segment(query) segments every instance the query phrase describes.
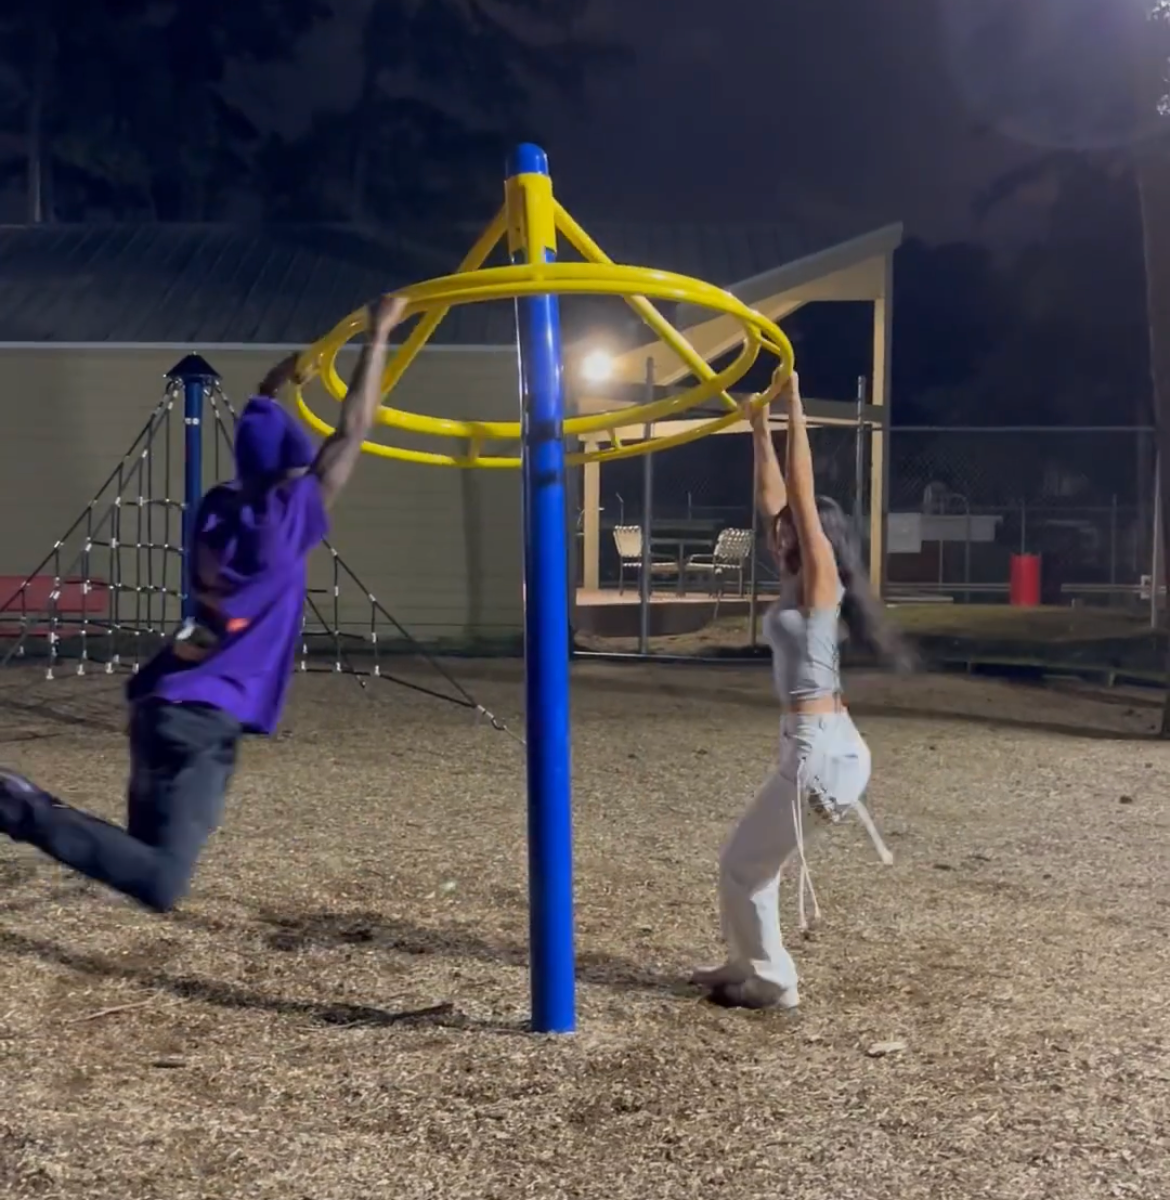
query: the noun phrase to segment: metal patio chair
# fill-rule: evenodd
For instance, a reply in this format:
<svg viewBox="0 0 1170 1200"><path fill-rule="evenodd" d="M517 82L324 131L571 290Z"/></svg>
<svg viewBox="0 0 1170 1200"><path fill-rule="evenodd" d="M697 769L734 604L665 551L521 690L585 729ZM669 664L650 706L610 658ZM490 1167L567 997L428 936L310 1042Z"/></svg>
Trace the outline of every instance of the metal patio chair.
<svg viewBox="0 0 1170 1200"><path fill-rule="evenodd" d="M631 571L635 580L640 579L642 564L643 537L641 525L615 526L613 530L614 541L619 557L619 594L623 594L627 571ZM650 565L651 573L651 589L655 577L670 578L678 578L678 565L675 560L652 556Z"/></svg>
<svg viewBox="0 0 1170 1200"><path fill-rule="evenodd" d="M706 577L717 605L724 592L724 582L729 578L735 578L738 597L743 597L745 589L745 568L752 550L753 533L751 529L728 528L721 531L711 553L690 555L684 564L684 577L689 579L692 574Z"/></svg>

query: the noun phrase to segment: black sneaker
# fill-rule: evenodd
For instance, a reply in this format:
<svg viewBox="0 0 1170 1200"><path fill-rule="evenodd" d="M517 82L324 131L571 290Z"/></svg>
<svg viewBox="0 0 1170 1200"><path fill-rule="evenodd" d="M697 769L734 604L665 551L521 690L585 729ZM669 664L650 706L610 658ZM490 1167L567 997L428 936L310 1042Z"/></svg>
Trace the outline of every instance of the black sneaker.
<svg viewBox="0 0 1170 1200"><path fill-rule="evenodd" d="M742 1008L752 1010L769 1010L774 1009L794 1012L800 1004L796 987L786 989L758 977L751 977L743 980L720 983L711 990L709 998L712 1003L724 1008Z"/></svg>
<svg viewBox="0 0 1170 1200"><path fill-rule="evenodd" d="M29 816L30 807L35 801L47 799L46 794L27 778L6 768L0 768L0 832L17 841L24 840L24 833Z"/></svg>
<svg viewBox="0 0 1170 1200"><path fill-rule="evenodd" d="M726 962L720 966L708 968L699 968L693 971L689 977L688 984L709 991L726 984L741 981L744 977L743 970L735 964Z"/></svg>
<svg viewBox="0 0 1170 1200"><path fill-rule="evenodd" d="M18 798L24 798L43 794L40 789L27 778L7 768L0 767L0 794L6 793Z"/></svg>

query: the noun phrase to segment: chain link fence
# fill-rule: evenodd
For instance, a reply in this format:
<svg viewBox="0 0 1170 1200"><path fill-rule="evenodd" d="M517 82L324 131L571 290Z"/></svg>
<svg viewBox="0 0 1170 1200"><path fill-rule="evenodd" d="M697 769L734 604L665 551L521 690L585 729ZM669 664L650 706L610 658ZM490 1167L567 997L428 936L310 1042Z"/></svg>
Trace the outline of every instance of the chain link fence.
<svg viewBox="0 0 1170 1200"><path fill-rule="evenodd" d="M646 518L646 459L640 457L604 464L601 474L601 586L604 590L620 583L620 556L613 530L628 527L649 528L656 558L664 551L682 551L682 564L692 555L712 552L723 530L752 530L754 522L753 455L751 438L743 434L718 435L654 454L649 460L651 476L649 522ZM868 437L855 426L818 426L811 432L818 490L836 500L847 513L860 515L868 503ZM783 462L784 441L782 433L776 438L777 450Z"/></svg>
<svg viewBox="0 0 1170 1200"><path fill-rule="evenodd" d="M756 618L778 589L777 573L755 514L752 438L742 433L716 435L651 455L603 464L601 471L599 590L578 595L578 644L585 650L622 653L639 651L641 643L641 547L643 532L649 530L652 565L646 648L653 654L703 654L751 647ZM818 489L856 518L863 542L868 539L869 442L867 429L855 424L821 424L810 429ZM784 434L776 434L777 451L783 461Z"/></svg>
<svg viewBox="0 0 1170 1200"><path fill-rule="evenodd" d="M1042 602L1052 604L1092 601L1122 604L1135 600L1143 576L1150 574L1155 496L1155 456L1153 430L1141 428L954 428L912 427L892 430L889 469L887 576L890 594L944 594L958 600L1007 599L1011 557L1017 553L1042 556Z"/></svg>
<svg viewBox="0 0 1170 1200"><path fill-rule="evenodd" d="M980 604L1008 602L1013 555L1040 555L1042 604L1140 606L1147 593L1155 534L1155 442L1152 428L893 427L887 440L885 503L888 518L884 574L890 599ZM654 655L706 656L749 651L759 643L759 619L776 591L777 575L753 513L752 440L743 434L715 436L651 456L650 509L646 521L646 459L636 458L602 466L600 587L579 642L583 649L636 654L643 645ZM818 490L832 497L855 519L864 562L868 560L871 437L864 425L820 425L811 430ZM653 587L645 626L640 615L640 537L650 528ZM721 540L743 552L740 567L712 570Z"/></svg>

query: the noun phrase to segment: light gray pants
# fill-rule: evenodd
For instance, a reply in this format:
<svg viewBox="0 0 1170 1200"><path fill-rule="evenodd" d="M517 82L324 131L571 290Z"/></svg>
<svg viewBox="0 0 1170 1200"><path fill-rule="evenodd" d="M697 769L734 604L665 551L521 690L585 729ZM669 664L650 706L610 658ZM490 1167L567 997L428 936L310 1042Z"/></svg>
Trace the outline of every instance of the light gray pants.
<svg viewBox="0 0 1170 1200"><path fill-rule="evenodd" d="M782 872L795 860L800 864L800 893L802 926L805 885L812 890L804 860L804 827L806 815L834 822L858 805L868 783L871 762L869 750L847 712L814 715L787 714L782 718L779 763L731 834L720 858L719 888L722 926L728 953L727 970L743 979L755 975L790 992L789 1001L796 1003L797 972L792 957L784 947L779 920L779 883Z"/></svg>

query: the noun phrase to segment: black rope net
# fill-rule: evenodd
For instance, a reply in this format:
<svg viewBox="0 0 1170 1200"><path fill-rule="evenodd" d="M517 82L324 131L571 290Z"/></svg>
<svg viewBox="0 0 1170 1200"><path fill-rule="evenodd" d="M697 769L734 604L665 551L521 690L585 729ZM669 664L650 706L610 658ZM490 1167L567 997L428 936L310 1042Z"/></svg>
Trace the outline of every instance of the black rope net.
<svg viewBox="0 0 1170 1200"><path fill-rule="evenodd" d="M136 672L180 626L184 598L183 492L183 385L173 379L136 438L86 507L33 570L13 589L0 593L0 669L16 662L44 662L44 678ZM327 587L310 589L306 597L299 656L290 668L302 673L347 673L365 690L370 679L379 679L468 710L519 741L521 737L474 696L441 661L431 654L365 585L330 542L325 542L331 579ZM232 475L235 409L218 383L204 388L204 451L217 481ZM402 645L428 665L439 681L434 687L395 674L388 665L402 658ZM341 607L351 608L355 593L368 605L368 624L359 632L344 628Z"/></svg>

